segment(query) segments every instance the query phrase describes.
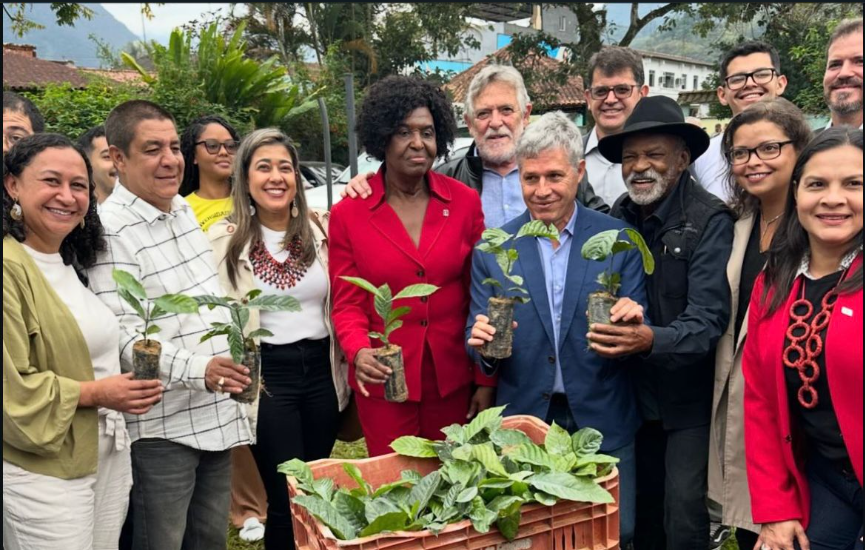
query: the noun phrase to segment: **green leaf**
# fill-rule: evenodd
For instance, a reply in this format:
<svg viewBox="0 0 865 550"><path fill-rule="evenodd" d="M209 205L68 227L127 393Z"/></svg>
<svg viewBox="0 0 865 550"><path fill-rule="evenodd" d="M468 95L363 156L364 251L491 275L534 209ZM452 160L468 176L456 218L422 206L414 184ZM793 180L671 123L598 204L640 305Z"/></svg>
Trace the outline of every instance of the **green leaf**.
<svg viewBox="0 0 865 550"><path fill-rule="evenodd" d="M507 454L510 459L520 463L529 464L542 467L551 470L555 469L555 463L546 451L533 443L527 443L515 449L514 451Z"/></svg>
<svg viewBox="0 0 865 550"><path fill-rule="evenodd" d="M197 312L200 307L196 300L191 297L180 294L166 294L154 300L154 304L167 312L175 314L192 314Z"/></svg>
<svg viewBox="0 0 865 550"><path fill-rule="evenodd" d="M500 228L486 228L482 234L482 240L490 246L493 247L499 247L507 241L512 238L512 235Z"/></svg>
<svg viewBox="0 0 865 550"><path fill-rule="evenodd" d="M255 309L272 312L280 311L301 312L300 302L295 298L291 296L285 296L267 295L265 296L259 296L250 300L246 305L246 308Z"/></svg>
<svg viewBox="0 0 865 550"><path fill-rule="evenodd" d="M498 514L487 509L482 498L481 497L477 497L472 501L469 513L469 517L475 530L481 533L488 533L492 524L498 519Z"/></svg>
<svg viewBox="0 0 865 550"><path fill-rule="evenodd" d="M468 441L469 437L466 437L464 428L458 424L453 424L443 428L441 430L445 435L448 441L451 441L458 444L464 444Z"/></svg>
<svg viewBox="0 0 865 550"><path fill-rule="evenodd" d="M521 227L518 232L516 238L521 238L526 236L546 238L555 240L559 240L559 233L556 227L552 224L546 225L540 220L532 220Z"/></svg>
<svg viewBox="0 0 865 550"><path fill-rule="evenodd" d="M501 282L494 278L486 278L480 283L482 284L495 286L501 288L502 286Z"/></svg>
<svg viewBox="0 0 865 550"><path fill-rule="evenodd" d="M243 338L241 332L235 327L231 327L227 333L227 338L232 359L236 364L240 364L242 361L245 349Z"/></svg>
<svg viewBox="0 0 865 550"><path fill-rule="evenodd" d="M588 239L583 245L581 249L581 254L584 259L590 260L601 261L607 258L612 252L612 248L613 244L617 239L619 232L617 229L613 229L600 232Z"/></svg>
<svg viewBox="0 0 865 550"><path fill-rule="evenodd" d="M497 527L503 536L510 541L514 540L518 532L521 519L521 511L522 501L516 497L507 497L516 499L507 506L500 509L498 513L499 516L496 522Z"/></svg>
<svg viewBox="0 0 865 550"><path fill-rule="evenodd" d="M598 430L588 427L579 430L573 434L572 439L573 450L577 454L578 458L596 453L600 450L603 440L603 435Z"/></svg>
<svg viewBox="0 0 865 550"><path fill-rule="evenodd" d="M354 464L348 463L343 463L343 469L356 483L364 496L368 495L372 492L370 486L363 478L361 471Z"/></svg>
<svg viewBox="0 0 865 550"><path fill-rule="evenodd" d="M293 459L278 465L277 470L279 472L295 478L300 482L309 486L312 486L314 479L312 471L306 463L298 459Z"/></svg>
<svg viewBox="0 0 865 550"><path fill-rule="evenodd" d="M403 326L403 320L395 320L387 326L385 328L384 338L381 339L386 342L392 332Z"/></svg>
<svg viewBox="0 0 865 550"><path fill-rule="evenodd" d="M488 408L477 414L469 424L465 426L463 436L465 441L471 440L476 435L493 424L495 420L502 418L502 412L506 409L507 405Z"/></svg>
<svg viewBox="0 0 865 550"><path fill-rule="evenodd" d="M264 292L260 289L252 289L246 294L244 298L248 301L254 300L256 298Z"/></svg>
<svg viewBox="0 0 865 550"><path fill-rule="evenodd" d="M533 493L534 499L538 502L546 506L554 506L559 500L555 497L546 493L538 491Z"/></svg>
<svg viewBox="0 0 865 550"><path fill-rule="evenodd" d="M386 498L378 498L366 502L365 509L365 518L368 523L372 523L379 517L389 513L400 511L400 508L392 501Z"/></svg>
<svg viewBox="0 0 865 550"><path fill-rule="evenodd" d="M328 502L332 500L334 492L334 483L332 479L328 478L320 478L313 482L313 491L324 500Z"/></svg>
<svg viewBox="0 0 865 550"><path fill-rule="evenodd" d="M502 250L501 253L497 253L495 257L497 265L499 266L502 272L506 277L510 275L512 269L512 265L510 261L506 250Z"/></svg>
<svg viewBox="0 0 865 550"><path fill-rule="evenodd" d="M340 276L340 278L365 290L375 296L379 295L379 290L373 285L364 279L358 277Z"/></svg>
<svg viewBox="0 0 865 550"><path fill-rule="evenodd" d="M522 276L516 275L506 275L506 278L514 284L520 286L524 285L524 279Z"/></svg>
<svg viewBox="0 0 865 550"><path fill-rule="evenodd" d="M478 494L478 487L469 487L460 492L456 499L456 503L467 503L472 501Z"/></svg>
<svg viewBox="0 0 865 550"><path fill-rule="evenodd" d="M366 537L388 532L392 532L404 530L410 518L404 511L396 511L382 515L378 517L359 533L360 538Z"/></svg>
<svg viewBox="0 0 865 550"><path fill-rule="evenodd" d="M631 250L637 247L629 241L618 239L612 244L611 252L613 255Z"/></svg>
<svg viewBox="0 0 865 550"><path fill-rule="evenodd" d="M507 429L499 429L492 433L490 436L491 441L496 445L501 448L517 446L525 444L533 444L533 441L523 432L519 430Z"/></svg>
<svg viewBox="0 0 865 550"><path fill-rule="evenodd" d="M112 269L112 277L120 289L123 289L136 298L140 300L147 300L146 292L142 284L130 273L119 269Z"/></svg>
<svg viewBox="0 0 865 550"><path fill-rule="evenodd" d="M227 335L232 328L230 324L224 324L224 326L217 328L213 329L202 336L199 343L202 343L207 341L214 337L219 336Z"/></svg>
<svg viewBox="0 0 865 550"><path fill-rule="evenodd" d="M419 510L426 508L429 502L433 497L438 489L441 482L441 474L437 469L421 479L419 483L414 486L409 497L411 502L419 503ZM411 519L417 519L416 512Z"/></svg>
<svg viewBox="0 0 865 550"><path fill-rule="evenodd" d="M469 461L473 460L473 449L474 445L470 444L465 444L460 446L453 449L452 454L453 459L464 461Z"/></svg>
<svg viewBox="0 0 865 550"><path fill-rule="evenodd" d="M403 487L411 482L401 479L400 480L382 485L372 494L373 498L377 498L383 496L387 494L393 490L399 487Z"/></svg>
<svg viewBox="0 0 865 550"><path fill-rule="evenodd" d="M411 307L403 306L394 309L388 314L385 321L385 325L389 325L401 317L407 314L411 311Z"/></svg>
<svg viewBox="0 0 865 550"><path fill-rule="evenodd" d="M150 335L155 334L161 331L160 327L154 324L150 324L144 334L145 337Z"/></svg>
<svg viewBox="0 0 865 550"><path fill-rule="evenodd" d="M376 311L387 326L387 319L391 312L393 299L391 291L388 285L385 284L378 288L378 292L374 297L374 306Z"/></svg>
<svg viewBox="0 0 865 550"><path fill-rule="evenodd" d="M553 422L545 438L544 446L546 451L551 454L564 455L572 451L572 442L570 434L563 428Z"/></svg>
<svg viewBox="0 0 865 550"><path fill-rule="evenodd" d="M453 507L457 504L457 499L462 492L465 487L460 483L456 483L451 485L442 502L443 509ZM439 516L441 514L436 514Z"/></svg>
<svg viewBox="0 0 865 550"><path fill-rule="evenodd" d="M474 445L472 451L472 457L479 462L489 472L501 476L507 476L507 472L498 457L493 447L492 443L487 443L480 445Z"/></svg>
<svg viewBox="0 0 865 550"><path fill-rule="evenodd" d="M430 284L415 284L404 287L394 298L394 300L400 299L424 297L432 294L440 288Z"/></svg>
<svg viewBox="0 0 865 550"><path fill-rule="evenodd" d="M212 308L217 306L226 307L230 307L229 301L225 298L213 296L196 296L192 298L197 302L199 306L209 306L211 310Z"/></svg>
<svg viewBox="0 0 865 550"><path fill-rule="evenodd" d="M133 308L142 320L147 320L147 315L141 302L138 298L134 297L130 292L122 288L118 288L118 292L119 296Z"/></svg>
<svg viewBox="0 0 865 550"><path fill-rule="evenodd" d="M579 502L602 503L610 503L615 502L610 493L593 481L566 473L556 472L540 473L529 478L528 482L533 488L563 499Z"/></svg>
<svg viewBox="0 0 865 550"><path fill-rule="evenodd" d="M452 460L445 463L442 468L442 472L453 485L459 485L463 487L470 485L477 474L479 470L479 466L467 462L463 460Z"/></svg>
<svg viewBox="0 0 865 550"><path fill-rule="evenodd" d="M149 315L149 319L152 320L157 319L162 317L167 313L158 305L154 303L150 309Z"/></svg>
<svg viewBox="0 0 865 550"><path fill-rule="evenodd" d="M367 523L365 516L365 505L362 500L343 491L337 491L333 498L333 505L337 512L350 523L355 531L359 532L366 527Z"/></svg>
<svg viewBox="0 0 865 550"><path fill-rule="evenodd" d="M261 337L269 337L273 336L273 333L267 329L259 328L249 333L247 336L248 339L260 338Z"/></svg>
<svg viewBox="0 0 865 550"><path fill-rule="evenodd" d="M401 479L407 482L414 484L418 483L423 477L416 471L412 470L405 470L401 472Z"/></svg>
<svg viewBox="0 0 865 550"><path fill-rule="evenodd" d="M367 334L370 338L383 340L385 339L385 335L381 333L374 331L372 331Z"/></svg>
<svg viewBox="0 0 865 550"><path fill-rule="evenodd" d="M305 495L296 495L293 500L294 503L303 507L311 514L330 528L333 533L338 539L345 540L350 540L356 538L357 532L350 521L345 518L336 510L332 504L324 501L317 496Z"/></svg>
<svg viewBox="0 0 865 550"><path fill-rule="evenodd" d="M621 461L619 458L603 454L590 454L579 457L573 468L580 468L589 464L616 464Z"/></svg>
<svg viewBox="0 0 865 550"><path fill-rule="evenodd" d="M422 458L436 458L437 455L433 446L433 442L427 439L413 436L403 436L393 441L390 446L394 451L403 456Z"/></svg>
<svg viewBox="0 0 865 550"><path fill-rule="evenodd" d="M241 332L245 329L247 322L248 324L250 314L248 310L239 306L233 305L230 310L231 312L231 317L235 327L237 329Z"/></svg>
<svg viewBox="0 0 865 550"><path fill-rule="evenodd" d="M643 266L645 273L650 275L654 272L655 266L655 261L651 252L641 234L637 230L630 228L625 228L625 231L631 240L636 246L640 253L643 262Z"/></svg>
<svg viewBox="0 0 865 550"><path fill-rule="evenodd" d="M562 472L570 472L574 467L577 461L576 453L569 452L565 455L549 455L555 466L553 471Z"/></svg>

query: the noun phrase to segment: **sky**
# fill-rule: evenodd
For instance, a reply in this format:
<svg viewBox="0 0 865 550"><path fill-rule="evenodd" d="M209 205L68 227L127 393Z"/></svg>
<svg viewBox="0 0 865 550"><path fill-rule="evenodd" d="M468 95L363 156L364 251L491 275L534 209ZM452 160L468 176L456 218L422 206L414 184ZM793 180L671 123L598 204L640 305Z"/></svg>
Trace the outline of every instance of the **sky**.
<svg viewBox="0 0 865 550"><path fill-rule="evenodd" d="M167 43L172 29L195 19L202 20L202 15L212 11L218 11L224 14L229 12L230 3L182 3L166 2L163 6L151 2L151 7L154 17L149 20L144 17L143 30L148 40L155 40L161 43ZM143 39L141 7L141 3L101 3L102 6L133 33ZM242 9L239 5L235 13Z"/></svg>

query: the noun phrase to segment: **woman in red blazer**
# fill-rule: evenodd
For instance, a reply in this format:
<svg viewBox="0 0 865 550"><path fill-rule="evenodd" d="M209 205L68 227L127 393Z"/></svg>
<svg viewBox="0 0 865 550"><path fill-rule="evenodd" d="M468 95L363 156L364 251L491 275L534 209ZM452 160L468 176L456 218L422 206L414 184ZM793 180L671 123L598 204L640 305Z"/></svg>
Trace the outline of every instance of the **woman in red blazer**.
<svg viewBox="0 0 865 550"><path fill-rule="evenodd" d="M744 350L746 459L754 522L762 526L756 550L794 550L794 543L804 550L852 549L862 536L863 426L863 270L862 266L863 164L863 131L843 126L824 131L803 150L795 166L783 224L773 242L765 272L757 279L751 299L748 337Z"/></svg>
<svg viewBox="0 0 865 550"><path fill-rule="evenodd" d="M358 118L358 133L367 153L383 161L382 168L369 182L373 195L365 201L342 201L332 211L329 230L330 266L334 300L333 320L337 336L350 362L349 380L356 393L358 413L371 457L390 452L390 442L406 434L441 440L441 428L454 423L465 423L471 405L472 412L488 407L495 400L491 388L481 387L472 397L472 384L493 385L468 358L462 339L470 301L470 266L472 251L484 228L480 198L477 192L455 180L429 170L436 157L444 154L456 131L455 120L445 94L432 84L408 77L388 77L370 88ZM377 286L387 283L395 294L408 285L426 283L440 287L431 297L401 300L398 306L410 306L411 312L403 318L403 326L392 333L389 340L402 347L409 396L407 403L386 402L382 385L390 372L374 358L369 331L383 331L371 294L339 278L343 276L362 277Z"/></svg>

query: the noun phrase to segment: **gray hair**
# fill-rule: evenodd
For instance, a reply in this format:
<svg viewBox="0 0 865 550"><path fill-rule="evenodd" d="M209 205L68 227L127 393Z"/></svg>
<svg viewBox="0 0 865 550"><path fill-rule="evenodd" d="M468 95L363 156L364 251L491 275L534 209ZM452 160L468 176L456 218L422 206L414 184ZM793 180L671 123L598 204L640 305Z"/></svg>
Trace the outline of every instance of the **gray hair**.
<svg viewBox="0 0 865 550"><path fill-rule="evenodd" d="M583 141L582 136L576 124L561 111L547 112L537 120L526 126L518 141L516 148L516 156L518 165L522 165L524 159L538 157L542 152L558 148L563 149L568 155L570 163L574 168L578 168L580 162L583 158Z"/></svg>
<svg viewBox="0 0 865 550"><path fill-rule="evenodd" d="M519 71L510 65L491 64L485 67L475 75L469 85L464 106L465 111L469 118L474 118L474 102L478 95L490 84L494 82L503 82L511 86L516 92L520 113L524 114L530 101L523 78Z"/></svg>

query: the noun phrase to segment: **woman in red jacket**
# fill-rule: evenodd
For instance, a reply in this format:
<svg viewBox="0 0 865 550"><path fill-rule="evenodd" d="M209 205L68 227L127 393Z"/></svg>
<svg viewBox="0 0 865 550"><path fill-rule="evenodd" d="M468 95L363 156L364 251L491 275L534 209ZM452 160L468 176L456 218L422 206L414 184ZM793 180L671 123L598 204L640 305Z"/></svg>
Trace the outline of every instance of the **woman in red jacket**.
<svg viewBox="0 0 865 550"><path fill-rule="evenodd" d="M757 550L851 550L862 535L863 425L863 271L862 264L863 222L863 131L843 126L824 131L803 150L794 168L784 221L772 244L765 272L757 279L751 299L748 337L744 350L746 459L754 523L762 525Z"/></svg>
<svg viewBox="0 0 865 550"><path fill-rule="evenodd" d="M383 161L380 171L369 181L373 194L365 201L342 200L332 211L329 230L330 266L334 301L332 319L340 343L350 362L349 380L356 393L358 413L371 457L390 452L391 441L406 434L441 440L441 427L465 422L470 413L486 408L495 400L491 387L481 387L472 395L472 384L493 385L469 359L462 341L469 303L471 253L484 228L480 195L458 181L430 171L434 159L445 154L457 128L446 94L430 83L407 77L395 76L384 79L370 88L357 120L358 135L368 154ZM440 288L429 297L401 300L398 306L410 306L411 312L403 318L403 326L391 334L390 341L402 347L409 398L402 404L384 400L383 384L391 372L374 358L369 331L383 331L371 294L341 279L346 276L362 277L377 287L387 282L394 294L410 284L427 283Z"/></svg>

